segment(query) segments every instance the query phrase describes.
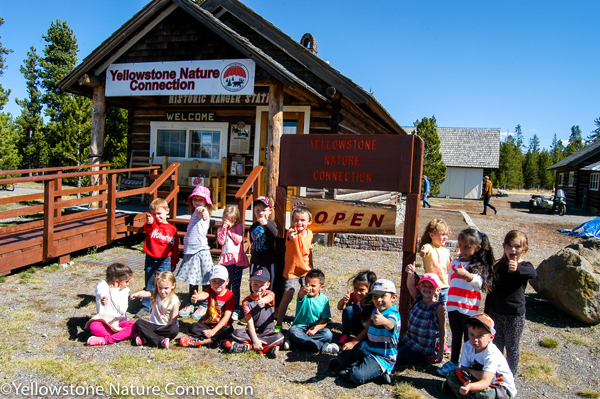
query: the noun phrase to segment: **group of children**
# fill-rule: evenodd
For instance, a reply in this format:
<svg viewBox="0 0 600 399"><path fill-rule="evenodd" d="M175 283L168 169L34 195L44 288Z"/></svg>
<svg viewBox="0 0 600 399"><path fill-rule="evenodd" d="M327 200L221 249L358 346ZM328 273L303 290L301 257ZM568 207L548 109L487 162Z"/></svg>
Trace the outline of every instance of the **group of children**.
<svg viewBox="0 0 600 399"><path fill-rule="evenodd" d="M237 207L227 207L223 214L223 223L217 235L222 252L217 265L213 264L207 240L212 203L209 190L201 186L195 188L188 201L191 218L184 240L183 259L175 276L179 252L177 230L166 221L170 209L162 198L152 202L144 227L146 237L145 289L130 295L128 285L133 273L129 267L116 263L107 268L106 278L96 288L97 314L87 323L92 334L87 345L104 345L131 338L136 345L151 345L164 348L179 334L178 316L191 316L199 322L191 324L179 344L188 348L218 343L234 352L253 350L276 357L280 347L338 355L328 365L339 376L359 385L380 376L389 382L394 365L425 361L438 363L448 351L451 359L437 370L447 378L443 389L459 394L477 397L515 397L516 391L513 376L517 370L519 358L519 342L525 319L525 288L528 280L535 277L534 265L521 259L528 248L526 234L515 230L509 232L503 241L504 255L496 263L487 235L471 228L460 231L455 257L444 247L450 233L448 225L441 219L431 220L422 236L420 252L426 274L418 278L414 264L406 266L408 289L414 301L410 311L406 333L400 337L400 315L393 304L397 298L396 288L390 280L378 279L374 272L365 269L349 280L352 286L336 305L342 313L342 334L336 345L328 325L331 318L329 300L324 293L325 275L312 264L312 213L303 203L297 203L292 210L292 225L287 232L283 295L277 309L273 287L276 271L275 240L278 226L269 218L273 204L267 196L258 197L253 204L256 221L250 228L251 246L251 264L243 249L243 227ZM286 340L281 332L288 306L297 290L296 313ZM190 303L180 309L180 302L175 292L177 278L189 284ZM126 320L128 299L144 298L136 321ZM250 294L240 303L240 291L243 269L250 266ZM448 318L452 338L450 349L446 342L446 313ZM246 328L234 330L233 321L239 318ZM485 313L479 312L482 294L486 294Z"/></svg>

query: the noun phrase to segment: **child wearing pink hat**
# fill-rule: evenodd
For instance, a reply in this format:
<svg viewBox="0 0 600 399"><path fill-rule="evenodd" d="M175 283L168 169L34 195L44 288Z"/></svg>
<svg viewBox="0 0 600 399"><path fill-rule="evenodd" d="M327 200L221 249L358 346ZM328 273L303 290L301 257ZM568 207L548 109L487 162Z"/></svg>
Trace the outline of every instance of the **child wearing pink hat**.
<svg viewBox="0 0 600 399"><path fill-rule="evenodd" d="M209 189L203 186L196 186L188 200L188 209L191 215L186 234L183 240L184 243L183 258L181 265L177 273L177 278L189 284L189 293L191 297L201 284L206 289L210 284L209 279L214 267L207 239L207 234L210 224L209 216L213 206ZM194 319L200 319L204 314L206 308L202 306L198 306L195 310L193 304L189 304L180 310L179 315L182 317L187 317L191 315Z"/></svg>
<svg viewBox="0 0 600 399"><path fill-rule="evenodd" d="M433 273L425 273L420 279L417 286L415 286L415 267L412 263L406 267L408 275L407 284L410 294L415 300L410 312L407 331L401 339L398 348L397 363L439 362L443 359L445 342L436 343L438 336L440 341L445 340L445 311L443 303L438 299L442 284L437 274Z"/></svg>

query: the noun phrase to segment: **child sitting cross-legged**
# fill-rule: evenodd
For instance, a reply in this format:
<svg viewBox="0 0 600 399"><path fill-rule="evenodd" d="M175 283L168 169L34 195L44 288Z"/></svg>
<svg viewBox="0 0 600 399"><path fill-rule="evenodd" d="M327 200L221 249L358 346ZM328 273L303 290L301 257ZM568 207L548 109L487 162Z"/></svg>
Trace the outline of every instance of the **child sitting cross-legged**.
<svg viewBox="0 0 600 399"><path fill-rule="evenodd" d="M194 304L199 301L208 301L208 307L203 319L196 323L191 324L188 330L189 336L185 336L180 339L179 344L185 347L197 347L228 340L233 331L231 315L235 309L235 304L236 300L234 294L225 287L229 284L229 278L227 269L224 266L216 265L209 277L210 287L199 293L196 290L191 297L191 302Z"/></svg>
<svg viewBox="0 0 600 399"><path fill-rule="evenodd" d="M392 281L384 279L379 279L372 286L369 294L375 307L365 329L355 338L346 342L338 356L329 362L329 367L338 375L356 384L363 384L382 375L387 383L391 383L390 375L396 362L397 352L401 322L400 316L393 304L397 298L396 289Z"/></svg>
<svg viewBox="0 0 600 399"><path fill-rule="evenodd" d="M450 372L442 386L443 390L448 393L453 393L459 397L480 399L495 398L512 398L516 397L517 392L513 375L504 356L492 342L495 335L494 322L485 312L474 315L467 319L466 324L468 329L469 339L463 347L460 359L460 368Z"/></svg>
<svg viewBox="0 0 600 399"><path fill-rule="evenodd" d="M288 340L284 345L284 349L300 349L308 351L334 354L339 352L339 347L335 344L331 343L333 336L332 332L326 327L331 317L329 298L320 292L324 289L325 279L324 273L316 268L306 274L304 286L299 290L298 294L296 310L296 315L288 334Z"/></svg>
<svg viewBox="0 0 600 399"><path fill-rule="evenodd" d="M283 345L284 335L274 329L274 316L275 294L268 289L270 285L270 274L267 268L259 268L254 272L250 278L251 294L243 300L242 306L247 326L245 329L236 329L232 334L232 338L233 342L231 348L232 353L243 352L252 349L261 354L268 353L271 357L276 358L279 351L279 346Z"/></svg>

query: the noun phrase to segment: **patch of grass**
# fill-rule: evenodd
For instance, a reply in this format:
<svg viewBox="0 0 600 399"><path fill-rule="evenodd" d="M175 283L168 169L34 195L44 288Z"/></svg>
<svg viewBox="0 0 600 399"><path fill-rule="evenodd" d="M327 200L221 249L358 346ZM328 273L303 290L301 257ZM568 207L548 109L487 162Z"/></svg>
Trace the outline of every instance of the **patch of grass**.
<svg viewBox="0 0 600 399"><path fill-rule="evenodd" d="M37 286L33 286L32 289L35 290L44 290L45 288L46 287L39 286L35 285Z"/></svg>
<svg viewBox="0 0 600 399"><path fill-rule="evenodd" d="M0 276L0 283L5 283L6 281L6 276Z"/></svg>
<svg viewBox="0 0 600 399"><path fill-rule="evenodd" d="M567 341L576 345L588 347L593 346L597 343L593 340L593 339L585 337L575 333L565 332L561 332L562 335Z"/></svg>
<svg viewBox="0 0 600 399"><path fill-rule="evenodd" d="M331 255L330 258L332 260L341 260L341 256L337 255Z"/></svg>
<svg viewBox="0 0 600 399"><path fill-rule="evenodd" d="M38 313L29 307L25 307L17 311L7 311L4 315L5 317L0 324L0 334L20 333L25 331L37 317Z"/></svg>
<svg viewBox="0 0 600 399"><path fill-rule="evenodd" d="M559 344L557 340L553 338L545 337L547 338L543 338L540 342L540 345L543 347L552 349L557 348Z"/></svg>
<svg viewBox="0 0 600 399"><path fill-rule="evenodd" d="M58 271L62 269L62 268L58 263L54 263L44 268L44 271L49 273Z"/></svg>
<svg viewBox="0 0 600 399"><path fill-rule="evenodd" d="M395 385L393 391L395 398L402 399L423 399L423 395L413 386L409 383L405 382L400 383Z"/></svg>
<svg viewBox="0 0 600 399"><path fill-rule="evenodd" d="M596 399L600 398L600 392L595 391L591 390L584 390L577 392L577 395L583 397L583 398Z"/></svg>
<svg viewBox="0 0 600 399"><path fill-rule="evenodd" d="M550 358L543 355L536 351L521 351L520 361L523 377L528 381L537 383L544 382L557 386L561 386L562 384L556 373L558 365Z"/></svg>
<svg viewBox="0 0 600 399"><path fill-rule="evenodd" d="M285 397L299 399L312 399L322 397L317 387L312 384L299 383L281 384L280 381L267 373L261 372L253 374L252 378L248 380L248 385L252 386L254 390L254 397L261 398L280 398Z"/></svg>

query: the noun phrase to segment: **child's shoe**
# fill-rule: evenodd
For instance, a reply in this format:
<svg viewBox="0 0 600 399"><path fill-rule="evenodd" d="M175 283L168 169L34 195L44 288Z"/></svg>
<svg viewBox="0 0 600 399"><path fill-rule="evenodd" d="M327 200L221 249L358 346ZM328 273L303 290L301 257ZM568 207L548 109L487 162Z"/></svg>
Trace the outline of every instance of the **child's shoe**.
<svg viewBox="0 0 600 399"><path fill-rule="evenodd" d="M279 348L280 345L276 345L268 349L268 350L266 353L268 356L274 359L278 358Z"/></svg>
<svg viewBox="0 0 600 399"><path fill-rule="evenodd" d="M239 315L237 311L238 310L234 311L233 311L231 315L231 319L234 321L237 321L239 319Z"/></svg>
<svg viewBox="0 0 600 399"><path fill-rule="evenodd" d="M447 342L445 342L444 345L444 354L451 354L451 350L448 346Z"/></svg>
<svg viewBox="0 0 600 399"><path fill-rule="evenodd" d="M246 322L245 318L241 318L243 319L240 319L236 322L240 325L243 326L247 326L247 320Z"/></svg>
<svg viewBox="0 0 600 399"><path fill-rule="evenodd" d="M248 351L251 349L251 345L246 343L247 344L244 344L236 342L232 342L231 347L231 353L240 353Z"/></svg>
<svg viewBox="0 0 600 399"><path fill-rule="evenodd" d="M230 350L232 345L232 341L230 340L222 340L224 341L220 341L219 344L222 348L226 350Z"/></svg>
<svg viewBox="0 0 600 399"><path fill-rule="evenodd" d="M285 341L283 345L283 349L286 350L290 350L290 345L288 341Z"/></svg>
<svg viewBox="0 0 600 399"><path fill-rule="evenodd" d="M339 346L333 343L329 343L322 349L322 353L336 354L339 353Z"/></svg>
<svg viewBox="0 0 600 399"><path fill-rule="evenodd" d="M342 335L339 340L338 343L340 345L342 345L347 342L350 338L350 337L346 335Z"/></svg>
<svg viewBox="0 0 600 399"><path fill-rule="evenodd" d="M179 342L180 346L187 347L201 347L200 340L196 338L188 336L183 336L185 337L180 338Z"/></svg>
<svg viewBox="0 0 600 399"><path fill-rule="evenodd" d="M88 346L104 346L106 343L104 338L102 337L92 336L88 338L87 343Z"/></svg>
<svg viewBox="0 0 600 399"><path fill-rule="evenodd" d="M179 312L179 317L186 318L184 317L188 317L194 312L195 308L194 305L190 304L181 309Z"/></svg>
<svg viewBox="0 0 600 399"><path fill-rule="evenodd" d="M446 362L442 367L438 368L437 373L442 376L447 377L449 373L459 368L459 364L455 363L451 361Z"/></svg>
<svg viewBox="0 0 600 399"><path fill-rule="evenodd" d="M170 339L166 338L161 341L161 347L165 349L169 349L169 340Z"/></svg>
<svg viewBox="0 0 600 399"><path fill-rule="evenodd" d="M192 314L191 317L196 320L201 320L204 316L205 315L207 310L207 306L206 302L200 302L196 309Z"/></svg>
<svg viewBox="0 0 600 399"><path fill-rule="evenodd" d="M384 383L390 385L392 384L391 375L387 373L384 373L382 377L383 377Z"/></svg>
<svg viewBox="0 0 600 399"><path fill-rule="evenodd" d="M135 339L135 345L138 346L142 346L146 343L145 339L140 336L137 336Z"/></svg>

